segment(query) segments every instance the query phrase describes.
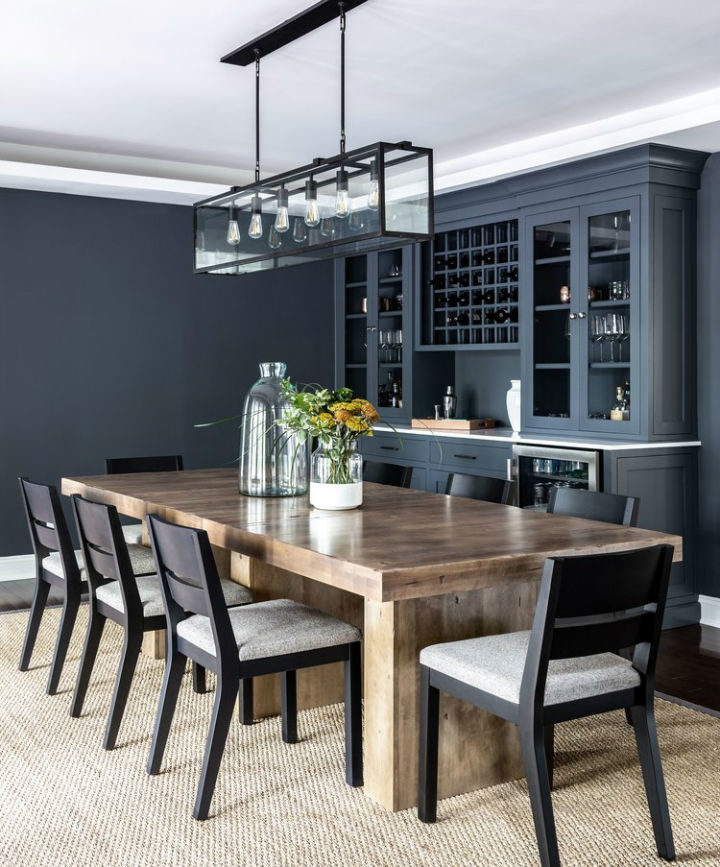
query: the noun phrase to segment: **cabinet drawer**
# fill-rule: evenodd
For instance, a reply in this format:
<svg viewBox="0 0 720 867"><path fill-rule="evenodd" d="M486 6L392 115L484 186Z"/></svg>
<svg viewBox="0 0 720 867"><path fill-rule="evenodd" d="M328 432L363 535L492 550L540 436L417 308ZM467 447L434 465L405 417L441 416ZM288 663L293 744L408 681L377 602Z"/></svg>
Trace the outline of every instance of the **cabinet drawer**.
<svg viewBox="0 0 720 867"><path fill-rule="evenodd" d="M438 455L438 449L433 450L433 463L441 466L464 471L475 474L482 474L486 472L493 475L501 475L504 479L507 469L507 461L511 456L511 450L510 446L471 443L461 440L443 440L441 444L442 448L442 455Z"/></svg>
<svg viewBox="0 0 720 867"><path fill-rule="evenodd" d="M390 463L397 461L408 462L412 461L424 463L428 461L428 445L427 440L411 436L393 435L376 435L363 441L361 451L365 455L381 458Z"/></svg>

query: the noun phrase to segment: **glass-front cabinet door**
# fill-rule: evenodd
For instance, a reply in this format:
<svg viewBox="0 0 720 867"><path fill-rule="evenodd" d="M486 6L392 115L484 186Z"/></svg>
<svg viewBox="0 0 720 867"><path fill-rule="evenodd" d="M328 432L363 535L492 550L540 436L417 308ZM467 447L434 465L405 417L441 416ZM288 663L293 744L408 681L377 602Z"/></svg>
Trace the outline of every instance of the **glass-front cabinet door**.
<svg viewBox="0 0 720 867"><path fill-rule="evenodd" d="M341 322L338 334L343 339L338 341L338 384L350 387L357 396L365 397L381 409L382 417L390 421L399 420L407 416L405 389L412 344L408 327L410 320L407 310L411 288L412 255L409 246L375 253L352 256L336 262L336 285L339 289L338 305Z"/></svg>
<svg viewBox="0 0 720 867"><path fill-rule="evenodd" d="M602 430L608 433L634 434L639 431L639 411L633 412L633 394L636 383L635 362L639 355L639 299L640 295L639 240L639 196L582 207L580 249L582 261L581 285L587 287L585 306L577 310L586 314L578 323L581 342L581 366L584 373L581 383L580 428L588 430Z"/></svg>
<svg viewBox="0 0 720 867"><path fill-rule="evenodd" d="M639 432L639 413L632 411L635 357L639 357L639 196L526 217L524 238L528 278L524 285L524 315L523 348L529 354L524 363L523 402L523 427L546 429L589 430L628 435Z"/></svg>
<svg viewBox="0 0 720 867"><path fill-rule="evenodd" d="M524 312L522 317L523 345L530 351L523 387L523 426L565 429L577 427L578 353L578 330L572 327L575 319L571 302L574 287L578 285L579 269L578 248L579 240L577 208L529 217L525 222L526 275Z"/></svg>

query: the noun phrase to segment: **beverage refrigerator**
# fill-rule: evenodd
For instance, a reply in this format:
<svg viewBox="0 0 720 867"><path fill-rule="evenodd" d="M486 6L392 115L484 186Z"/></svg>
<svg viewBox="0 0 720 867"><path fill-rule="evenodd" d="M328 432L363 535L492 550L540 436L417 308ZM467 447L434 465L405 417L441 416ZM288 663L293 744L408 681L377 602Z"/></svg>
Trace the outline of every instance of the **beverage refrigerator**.
<svg viewBox="0 0 720 867"><path fill-rule="evenodd" d="M552 487L568 487L594 491L601 490L601 451L546 447L539 445L513 445L511 466L511 478L514 484L514 492L513 503L525 509L546 510L549 497Z"/></svg>

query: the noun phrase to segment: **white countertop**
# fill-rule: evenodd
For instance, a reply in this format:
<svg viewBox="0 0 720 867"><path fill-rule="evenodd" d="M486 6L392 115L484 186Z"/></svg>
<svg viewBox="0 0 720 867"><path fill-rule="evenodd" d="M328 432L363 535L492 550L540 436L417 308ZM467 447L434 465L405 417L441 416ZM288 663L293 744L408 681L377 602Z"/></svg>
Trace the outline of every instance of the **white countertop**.
<svg viewBox="0 0 720 867"><path fill-rule="evenodd" d="M510 428L489 428L469 432L412 428L404 426L396 426L394 430L401 435L418 435L425 436L432 435L443 438L470 440L482 442L498 442L510 444L519 444L540 445L557 447L608 450L648 449L661 450L673 448L700 447L702 442L695 440L688 441L652 442L605 440L580 437L562 438L562 434L554 435L526 435L512 431ZM378 432L393 432L392 428L382 423L375 426Z"/></svg>

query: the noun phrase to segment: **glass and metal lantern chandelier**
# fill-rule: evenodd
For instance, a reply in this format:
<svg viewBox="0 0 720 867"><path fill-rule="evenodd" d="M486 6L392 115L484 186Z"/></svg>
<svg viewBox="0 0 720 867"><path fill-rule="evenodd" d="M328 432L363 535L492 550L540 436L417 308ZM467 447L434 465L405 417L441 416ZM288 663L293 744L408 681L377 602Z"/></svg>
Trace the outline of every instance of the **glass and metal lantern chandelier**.
<svg viewBox="0 0 720 867"><path fill-rule="evenodd" d="M324 0L222 58L222 62L245 66L256 63L256 154L254 182L197 203L194 207L195 241L195 273L237 275L374 250L432 238L433 227L432 149L413 146L410 142L379 142L347 152L345 146L345 12L367 0ZM340 152L331 158L316 158L309 164L261 181L259 154L259 91L261 58L335 18L340 17L341 49L341 115Z"/></svg>

